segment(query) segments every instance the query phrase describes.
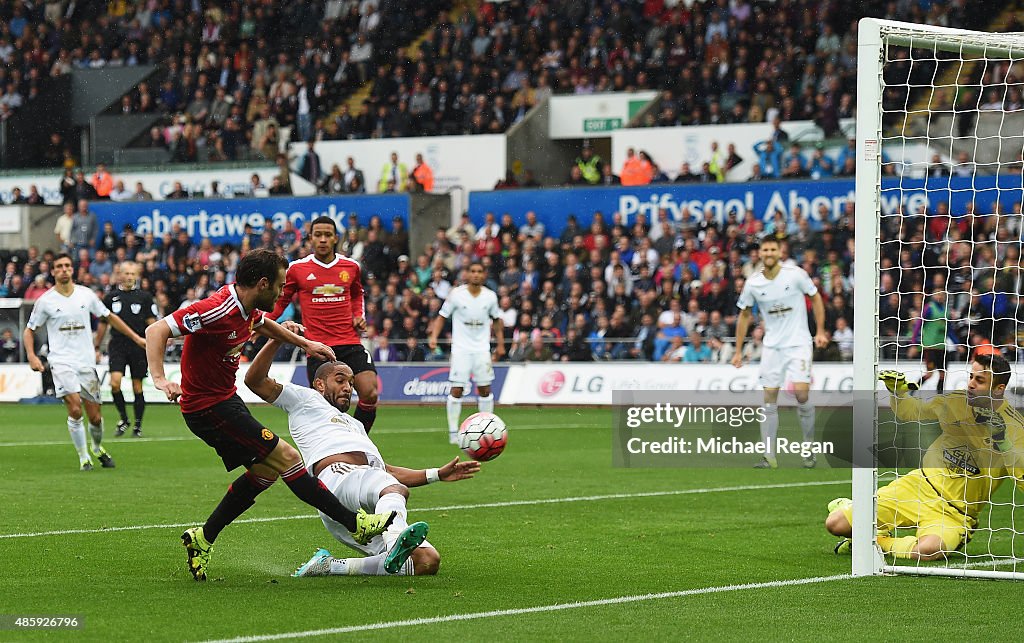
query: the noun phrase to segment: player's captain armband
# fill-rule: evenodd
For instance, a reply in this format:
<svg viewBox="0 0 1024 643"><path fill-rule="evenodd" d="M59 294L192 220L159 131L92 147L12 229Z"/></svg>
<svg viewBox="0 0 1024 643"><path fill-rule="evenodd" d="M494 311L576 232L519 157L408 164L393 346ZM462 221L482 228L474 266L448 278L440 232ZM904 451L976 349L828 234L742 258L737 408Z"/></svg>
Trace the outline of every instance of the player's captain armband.
<svg viewBox="0 0 1024 643"><path fill-rule="evenodd" d="M202 328L202 324L200 314L196 313L190 313L183 316L182 321L182 325L185 330L190 333L194 333Z"/></svg>

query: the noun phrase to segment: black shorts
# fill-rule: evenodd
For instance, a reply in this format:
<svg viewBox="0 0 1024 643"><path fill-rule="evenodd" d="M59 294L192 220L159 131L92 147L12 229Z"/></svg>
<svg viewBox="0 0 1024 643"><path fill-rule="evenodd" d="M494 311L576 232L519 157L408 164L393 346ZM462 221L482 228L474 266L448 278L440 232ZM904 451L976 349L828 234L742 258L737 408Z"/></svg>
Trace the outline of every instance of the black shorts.
<svg viewBox="0 0 1024 643"><path fill-rule="evenodd" d="M923 350L923 359L927 369L934 369L945 370L947 359L947 353L944 348L931 348Z"/></svg>
<svg viewBox="0 0 1024 643"><path fill-rule="evenodd" d="M332 349L335 353L337 359L350 367L355 375L365 372L377 372L369 354L361 344L351 345L333 346ZM306 366L308 382L311 387L317 369L327 361L313 357L308 357Z"/></svg>
<svg viewBox="0 0 1024 643"><path fill-rule="evenodd" d="M132 379L141 380L147 376L148 366L145 349L132 344L126 345L117 345L111 344L109 348L109 371L125 374L130 371Z"/></svg>
<svg viewBox="0 0 1024 643"><path fill-rule="evenodd" d="M193 433L214 449L222 459L227 470L232 470L240 466L248 467L266 459L276 447L280 438L254 418L240 397L236 394L229 399L197 412L183 414L186 424Z"/></svg>

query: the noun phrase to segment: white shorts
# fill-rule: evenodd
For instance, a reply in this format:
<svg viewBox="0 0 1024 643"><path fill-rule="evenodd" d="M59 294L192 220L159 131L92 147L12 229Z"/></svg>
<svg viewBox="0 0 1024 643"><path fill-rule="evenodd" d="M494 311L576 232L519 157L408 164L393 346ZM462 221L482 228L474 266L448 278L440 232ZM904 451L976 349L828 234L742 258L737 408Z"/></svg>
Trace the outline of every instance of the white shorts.
<svg viewBox="0 0 1024 643"><path fill-rule="evenodd" d="M51 364L51 371L54 383L56 397L62 398L68 395L78 393L85 400L99 404L101 400L100 395L100 382L95 368L90 367L78 368L55 364Z"/></svg>
<svg viewBox="0 0 1024 643"><path fill-rule="evenodd" d="M770 348L764 346L761 358L760 381L763 388L781 388L786 382L811 383L812 348L809 344L805 346Z"/></svg>
<svg viewBox="0 0 1024 643"><path fill-rule="evenodd" d="M468 388L470 383L470 375L477 386L488 386L494 381L494 373L490 352L453 353L449 372L449 381L453 387Z"/></svg>
<svg viewBox="0 0 1024 643"><path fill-rule="evenodd" d="M372 513L383 489L390 486L400 484L398 480L384 470L365 465L356 465L338 462L327 466L318 477L347 510L357 512L360 508ZM357 545L348 529L320 511L322 522L335 539L356 550L368 555L382 554L387 550L382 536L376 536L366 545ZM420 547L433 547L425 541Z"/></svg>

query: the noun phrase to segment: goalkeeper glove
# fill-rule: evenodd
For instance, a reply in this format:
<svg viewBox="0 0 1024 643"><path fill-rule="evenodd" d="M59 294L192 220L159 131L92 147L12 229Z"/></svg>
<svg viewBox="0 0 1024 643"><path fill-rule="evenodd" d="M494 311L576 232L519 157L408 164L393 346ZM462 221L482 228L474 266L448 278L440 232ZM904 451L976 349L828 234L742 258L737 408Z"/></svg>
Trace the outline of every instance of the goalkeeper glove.
<svg viewBox="0 0 1024 643"><path fill-rule="evenodd" d="M878 379L883 382L888 390L892 393L898 395L903 393L915 391L919 388L917 383L907 381L906 375L901 372L893 370L884 370L879 372Z"/></svg>

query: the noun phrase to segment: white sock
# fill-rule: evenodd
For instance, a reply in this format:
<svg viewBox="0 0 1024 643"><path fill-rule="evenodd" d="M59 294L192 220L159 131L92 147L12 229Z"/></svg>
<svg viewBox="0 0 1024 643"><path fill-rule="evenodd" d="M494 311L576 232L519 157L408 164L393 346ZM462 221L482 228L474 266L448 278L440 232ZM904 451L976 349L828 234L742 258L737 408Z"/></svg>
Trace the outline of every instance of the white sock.
<svg viewBox="0 0 1024 643"><path fill-rule="evenodd" d="M815 421L815 407L809 401L807 402L798 404L797 410L804 441L811 441L814 439Z"/></svg>
<svg viewBox="0 0 1024 643"><path fill-rule="evenodd" d="M765 416L765 420L760 423L761 436L762 442L766 443L767 447L767 457L772 460L775 456L777 431L778 431L778 411L777 404L764 403Z"/></svg>
<svg viewBox="0 0 1024 643"><path fill-rule="evenodd" d="M414 575L414 568L412 556L408 559L399 572L395 574L388 574L384 569L386 554L381 554L362 558L350 558L344 559L332 558L330 564L330 575L377 575L381 576L402 575Z"/></svg>
<svg viewBox="0 0 1024 643"><path fill-rule="evenodd" d="M458 431L462 405L462 400L449 395L446 402L448 426L450 435L455 435Z"/></svg>
<svg viewBox="0 0 1024 643"><path fill-rule="evenodd" d="M486 396L480 396L478 399L478 410L482 412L486 412L493 413L494 407L494 398L493 393Z"/></svg>
<svg viewBox="0 0 1024 643"><path fill-rule="evenodd" d="M99 453L101 449L101 444L103 436L103 422L102 417L98 425L91 422L89 422L89 431L91 438L93 452Z"/></svg>
<svg viewBox="0 0 1024 643"><path fill-rule="evenodd" d="M380 497L374 508L374 513L384 514L393 511L396 513L395 517L392 523L382 535L388 550L404 529L408 528L406 499L403 495L396 493L389 493Z"/></svg>
<svg viewBox="0 0 1024 643"><path fill-rule="evenodd" d="M69 416L67 419L67 425L73 443L79 455L81 462L90 461L90 456L86 444L86 437L82 418L74 419Z"/></svg>

